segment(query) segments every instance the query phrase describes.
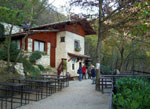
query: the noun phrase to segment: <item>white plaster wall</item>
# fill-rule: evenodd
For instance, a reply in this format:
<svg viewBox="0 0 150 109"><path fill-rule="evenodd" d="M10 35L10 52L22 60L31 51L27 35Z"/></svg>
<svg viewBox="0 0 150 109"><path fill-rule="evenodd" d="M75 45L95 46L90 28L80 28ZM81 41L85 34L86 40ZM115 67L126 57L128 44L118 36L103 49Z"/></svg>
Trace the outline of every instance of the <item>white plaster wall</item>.
<svg viewBox="0 0 150 109"><path fill-rule="evenodd" d="M67 41L66 36L66 32L64 31L62 32L58 32L57 35L57 40L56 53L56 67L57 69L60 63L62 58L67 58L67 55L66 46L67 48L66 43L66 39ZM60 42L60 37L65 37L65 42Z"/></svg>
<svg viewBox="0 0 150 109"><path fill-rule="evenodd" d="M82 54L84 55L84 37L74 33L70 32L67 31L66 34L66 51L71 53ZM75 40L79 40L80 42L81 51L80 52L76 52L74 49L74 42Z"/></svg>
<svg viewBox="0 0 150 109"><path fill-rule="evenodd" d="M62 32L57 33L57 40L56 55L56 68L58 67L60 63L62 58L66 58L67 60L67 73L68 71L71 75L72 76L78 76L77 71L79 67L79 63L80 61L78 62L72 62L72 60L68 61L70 58L70 56L68 56L68 53L72 53L85 55L84 54L84 37L74 33L66 31ZM76 52L74 49L74 42L75 40L79 40L80 42L81 51L80 52ZM63 37L61 36L65 36L65 42L60 42L60 37ZM72 64L74 63L75 67L74 71L73 69L72 71Z"/></svg>
<svg viewBox="0 0 150 109"><path fill-rule="evenodd" d="M32 44L33 40L30 38L28 38L28 52L32 52Z"/></svg>
<svg viewBox="0 0 150 109"><path fill-rule="evenodd" d="M68 32L66 32L66 52L69 53L67 52L71 53L80 54L84 55L84 37L74 33ZM71 59L67 64L67 70L71 75L72 76L78 76L77 71L79 67L79 62L80 62L82 61L76 62L75 63L73 62L72 61ZM76 52L74 49L74 42L75 40L79 40L80 42L81 51L80 52ZM72 70L72 64L74 63L75 64L75 68L76 69ZM67 59L70 59L70 56L67 55Z"/></svg>

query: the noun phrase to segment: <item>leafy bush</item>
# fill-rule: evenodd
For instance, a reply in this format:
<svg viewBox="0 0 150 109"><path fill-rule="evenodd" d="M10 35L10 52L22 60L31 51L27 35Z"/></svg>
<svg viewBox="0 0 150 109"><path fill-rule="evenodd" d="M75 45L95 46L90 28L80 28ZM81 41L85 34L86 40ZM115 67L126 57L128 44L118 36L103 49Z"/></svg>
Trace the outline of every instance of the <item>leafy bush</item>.
<svg viewBox="0 0 150 109"><path fill-rule="evenodd" d="M113 107L116 109L149 109L150 105L150 90L149 92L150 88L150 87L149 83L147 79L139 78L120 78L122 79L118 79L116 82L117 89L117 93L115 94L113 94Z"/></svg>
<svg viewBox="0 0 150 109"><path fill-rule="evenodd" d="M1 39L4 35L4 30L5 32L4 28L4 25L0 24L0 37Z"/></svg>
<svg viewBox="0 0 150 109"><path fill-rule="evenodd" d="M13 74L8 73L8 69L3 67L2 69L0 66L0 82L5 82L10 79L13 78L21 78L22 76L17 73L13 73Z"/></svg>
<svg viewBox="0 0 150 109"><path fill-rule="evenodd" d="M63 63L63 70L67 70L67 62L65 60Z"/></svg>
<svg viewBox="0 0 150 109"><path fill-rule="evenodd" d="M51 68L52 67L48 66L44 69L47 71L51 70Z"/></svg>
<svg viewBox="0 0 150 109"><path fill-rule="evenodd" d="M33 67L31 72L30 73L31 78L33 76L40 76L41 74L40 75L40 70L37 68Z"/></svg>
<svg viewBox="0 0 150 109"><path fill-rule="evenodd" d="M41 58L41 53L38 51L34 51L36 52L33 52L29 58L30 62L34 64L37 62L35 61Z"/></svg>
<svg viewBox="0 0 150 109"><path fill-rule="evenodd" d="M102 75L103 74L111 74L112 70L111 72L110 68L104 65L101 65L100 67Z"/></svg>
<svg viewBox="0 0 150 109"><path fill-rule="evenodd" d="M16 58L18 53L19 53L19 49L17 48L17 44L13 42L10 44L10 61L13 62L14 62ZM8 46L8 42L7 39L4 43L4 45L2 49L1 51L0 49L0 60L7 60L7 52Z"/></svg>
<svg viewBox="0 0 150 109"><path fill-rule="evenodd" d="M81 52L81 47L77 47L79 48L75 48L75 51L79 52L80 50Z"/></svg>
<svg viewBox="0 0 150 109"><path fill-rule="evenodd" d="M41 71L45 71L45 69L43 65L39 64L38 67Z"/></svg>
<svg viewBox="0 0 150 109"><path fill-rule="evenodd" d="M39 76L40 74L40 70L34 67L31 62L24 58L22 61L24 68L24 72L27 77L27 72L29 72L30 76Z"/></svg>

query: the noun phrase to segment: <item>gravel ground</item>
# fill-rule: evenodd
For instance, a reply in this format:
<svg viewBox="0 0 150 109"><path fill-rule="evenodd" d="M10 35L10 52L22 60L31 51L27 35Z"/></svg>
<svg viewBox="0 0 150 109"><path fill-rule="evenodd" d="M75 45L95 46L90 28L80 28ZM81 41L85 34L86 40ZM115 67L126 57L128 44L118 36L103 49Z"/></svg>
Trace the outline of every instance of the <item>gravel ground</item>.
<svg viewBox="0 0 150 109"><path fill-rule="evenodd" d="M93 81L89 80L84 80L80 81L71 81L69 87L65 88L61 91L56 93L45 99L41 100L37 102L31 102L30 104L23 106L20 108L18 109L108 109L109 99L109 95L107 94L102 94L101 92L95 91L95 85L92 85L91 82Z"/></svg>

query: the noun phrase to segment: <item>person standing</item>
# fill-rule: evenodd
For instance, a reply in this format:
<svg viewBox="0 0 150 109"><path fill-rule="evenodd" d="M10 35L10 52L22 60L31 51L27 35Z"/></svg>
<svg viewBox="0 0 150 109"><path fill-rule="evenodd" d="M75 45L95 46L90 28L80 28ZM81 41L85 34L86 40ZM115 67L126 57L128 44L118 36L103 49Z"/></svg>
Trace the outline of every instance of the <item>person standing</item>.
<svg viewBox="0 0 150 109"><path fill-rule="evenodd" d="M91 79L91 67L90 65L87 69L88 79Z"/></svg>
<svg viewBox="0 0 150 109"><path fill-rule="evenodd" d="M79 64L78 75L79 73L79 81L83 80L82 79L82 66L83 65Z"/></svg>
<svg viewBox="0 0 150 109"><path fill-rule="evenodd" d="M84 76L85 80L86 78L86 67L84 65L82 68L82 80Z"/></svg>
<svg viewBox="0 0 150 109"><path fill-rule="evenodd" d="M92 80L92 84L96 84L96 71L94 66L92 66L91 72Z"/></svg>

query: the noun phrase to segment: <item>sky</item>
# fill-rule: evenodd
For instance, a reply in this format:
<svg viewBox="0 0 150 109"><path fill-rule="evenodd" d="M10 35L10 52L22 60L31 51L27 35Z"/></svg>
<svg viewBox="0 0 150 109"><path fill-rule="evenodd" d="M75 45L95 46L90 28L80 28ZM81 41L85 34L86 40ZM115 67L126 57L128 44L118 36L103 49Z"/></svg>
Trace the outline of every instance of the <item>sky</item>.
<svg viewBox="0 0 150 109"><path fill-rule="evenodd" d="M68 12L78 14L82 13L83 14L94 14L98 13L98 9L94 8L92 9L94 10L84 10L78 7L73 7L72 5L71 10L70 12L68 8L64 8L63 6L67 7L68 6L69 8L69 3L66 3L70 0L49 0L49 3L53 3L51 4L54 5L57 9L57 11L66 15L70 15L69 14ZM114 5L116 3L112 2L108 5L110 5L110 7ZM113 9L116 9L116 7L113 7Z"/></svg>
<svg viewBox="0 0 150 109"><path fill-rule="evenodd" d="M94 10L96 11L90 11L84 10L78 7L73 7L72 5L71 10L70 12L69 8L65 8L62 6L68 7L66 6L70 7L69 6L68 0L49 0L50 5L52 2L52 6L53 4L57 9L57 11L62 13L66 15L69 15L71 13L79 14L84 13L84 14L87 13L85 14L90 13L96 14L94 13L98 11Z"/></svg>
<svg viewBox="0 0 150 109"><path fill-rule="evenodd" d="M65 4L67 0L49 0L50 5L51 3L58 8L59 8L64 5L65 5Z"/></svg>
<svg viewBox="0 0 150 109"><path fill-rule="evenodd" d="M66 2L69 0L49 0L49 3L53 5L58 9L56 10L62 13L67 14L66 10L62 7L68 4Z"/></svg>

